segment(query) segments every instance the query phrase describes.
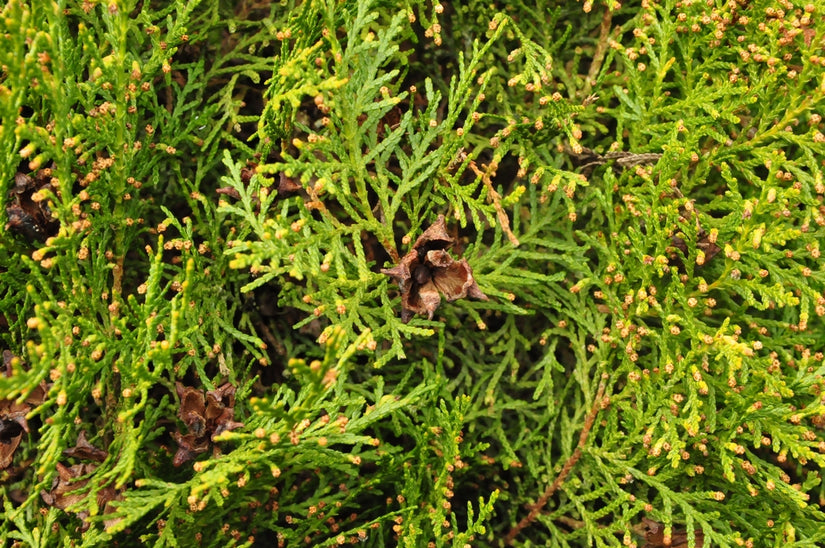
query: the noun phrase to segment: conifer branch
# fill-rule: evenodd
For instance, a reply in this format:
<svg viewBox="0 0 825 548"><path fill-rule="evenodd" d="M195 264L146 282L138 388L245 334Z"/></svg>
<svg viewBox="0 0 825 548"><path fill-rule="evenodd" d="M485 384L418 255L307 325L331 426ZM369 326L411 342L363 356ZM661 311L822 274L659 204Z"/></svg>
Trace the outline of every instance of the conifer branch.
<svg viewBox="0 0 825 548"><path fill-rule="evenodd" d="M603 374L600 382L590 411L586 417L575 449L565 462L557 476L535 503L530 506L528 514L508 532L505 538L505 545L512 545L519 533L531 524L546 505L551 496L558 490L581 457L591 429L600 410L605 409L609 403L609 398L605 398L604 394L606 386L607 374Z"/></svg>
<svg viewBox="0 0 825 548"><path fill-rule="evenodd" d="M678 546L825 545L821 477L825 464L822 242L825 238L824 16L818 2L637 2L460 2L349 0L302 2L60 2L9 0L0 7L0 492L0 539L24 545L108 545L203 546L483 546L506 543ZM542 493L534 479L557 470ZM612 381L592 376L606 365Z"/></svg>

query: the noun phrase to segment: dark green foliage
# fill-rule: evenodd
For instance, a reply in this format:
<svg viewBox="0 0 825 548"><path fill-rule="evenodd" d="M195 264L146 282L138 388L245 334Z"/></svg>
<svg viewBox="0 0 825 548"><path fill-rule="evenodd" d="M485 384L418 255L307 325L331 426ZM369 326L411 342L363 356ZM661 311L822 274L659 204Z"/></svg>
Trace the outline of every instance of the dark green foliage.
<svg viewBox="0 0 825 548"><path fill-rule="evenodd" d="M793 1L618 3L397 3L374 1L205 2L9 2L0 10L0 198L0 338L6 370L0 381L0 471L4 545L300 546L482 546L502 544L564 546L816 546L824 544L825 417L825 276L819 250L825 238L823 105L825 97L825 19L818 4ZM400 288L386 273L443 214L456 260L466 259L486 300L442 300L433 317L402 318ZM192 411L181 394L218 398L229 385L235 394Z"/></svg>

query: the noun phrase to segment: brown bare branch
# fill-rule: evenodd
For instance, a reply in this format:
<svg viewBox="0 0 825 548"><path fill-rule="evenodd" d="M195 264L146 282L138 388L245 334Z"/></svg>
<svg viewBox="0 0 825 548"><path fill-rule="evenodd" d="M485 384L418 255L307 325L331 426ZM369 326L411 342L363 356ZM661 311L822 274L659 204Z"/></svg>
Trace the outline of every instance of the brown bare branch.
<svg viewBox="0 0 825 548"><path fill-rule="evenodd" d="M488 191L488 194L495 208L499 222L499 224L511 243L517 247L520 243L512 231L510 227L509 219L501 204L501 195L494 189L490 175L494 173L497 166L494 164L487 166L482 165L486 170L481 172L474 162L470 161L469 166L477 176L481 178Z"/></svg>
<svg viewBox="0 0 825 548"><path fill-rule="evenodd" d="M556 478L531 508L529 513L505 536L505 545L512 545L515 538L521 531L532 523L545 506L550 497L559 489L581 456L588 437L599 411L606 406L608 399L604 397L607 375L603 373L592 408L586 418L575 450L567 460Z"/></svg>

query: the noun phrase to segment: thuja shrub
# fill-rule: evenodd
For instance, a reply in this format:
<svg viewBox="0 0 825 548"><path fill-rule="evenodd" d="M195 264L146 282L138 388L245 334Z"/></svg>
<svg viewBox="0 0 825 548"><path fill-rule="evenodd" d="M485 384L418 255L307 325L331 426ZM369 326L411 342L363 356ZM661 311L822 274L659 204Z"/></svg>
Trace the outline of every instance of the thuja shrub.
<svg viewBox="0 0 825 548"><path fill-rule="evenodd" d="M825 16L818 3L788 0L542 3L328 1L292 2L11 2L0 10L0 193L3 232L0 236L0 487L3 545L304 546L817 546L825 543L824 434L825 274L819 252L824 233Z"/></svg>

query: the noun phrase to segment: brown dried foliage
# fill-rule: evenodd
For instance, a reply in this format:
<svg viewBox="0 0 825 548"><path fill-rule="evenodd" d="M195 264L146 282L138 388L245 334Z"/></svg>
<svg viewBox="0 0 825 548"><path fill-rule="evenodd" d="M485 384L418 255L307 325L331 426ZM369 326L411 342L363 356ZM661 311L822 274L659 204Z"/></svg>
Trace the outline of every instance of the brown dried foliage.
<svg viewBox="0 0 825 548"><path fill-rule="evenodd" d="M447 234L444 215L440 215L435 223L420 235L410 250L394 268L380 270L391 277L398 283L401 292L402 306L401 319L406 323L416 314L427 315L430 320L441 303L441 294L449 302L468 297L484 300L489 299L480 289L473 277L472 269L465 258L457 261L446 251L455 241Z"/></svg>
<svg viewBox="0 0 825 548"><path fill-rule="evenodd" d="M24 434L29 434L29 427L26 417L33 408L43 403L47 390L45 383L40 383L21 403L6 399L0 400L0 470L5 470L11 466L15 452L22 440ZM13 364L16 357L6 349L3 353L3 359L6 377L10 377L13 372Z"/></svg>
<svg viewBox="0 0 825 548"><path fill-rule="evenodd" d="M180 400L178 416L188 429L188 433L173 432L173 436L179 447L173 459L173 465L178 466L207 451L210 446L210 441L223 432L233 430L242 427L242 423L234 421L234 397L236 388L228 383L214 390L206 392L206 397L202 391L192 387L186 387L178 381L175 387Z"/></svg>
<svg viewBox="0 0 825 548"><path fill-rule="evenodd" d="M6 206L6 214L8 219L5 229L19 234L29 241L43 241L57 233L59 223L52 217L52 213L45 200L39 195L39 191L51 187L51 169L41 169L32 177L20 172L16 173L13 186L8 195L8 202Z"/></svg>

